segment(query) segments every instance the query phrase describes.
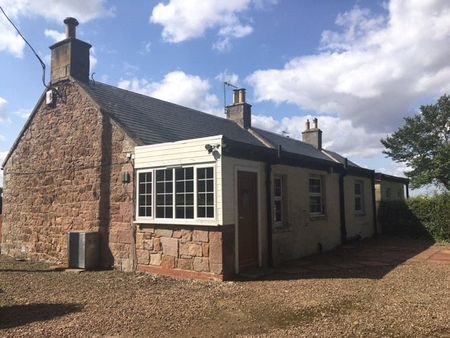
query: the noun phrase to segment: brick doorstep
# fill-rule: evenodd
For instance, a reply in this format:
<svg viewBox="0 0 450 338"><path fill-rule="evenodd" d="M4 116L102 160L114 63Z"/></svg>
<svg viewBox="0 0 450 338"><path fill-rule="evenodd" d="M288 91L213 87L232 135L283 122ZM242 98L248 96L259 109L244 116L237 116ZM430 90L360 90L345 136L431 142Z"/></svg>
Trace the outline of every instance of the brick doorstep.
<svg viewBox="0 0 450 338"><path fill-rule="evenodd" d="M162 275L179 279L191 279L204 280L221 281L225 280L222 274L221 275L203 272L190 271L178 269L169 269L156 266L138 265L137 267L137 271L142 272L158 275Z"/></svg>

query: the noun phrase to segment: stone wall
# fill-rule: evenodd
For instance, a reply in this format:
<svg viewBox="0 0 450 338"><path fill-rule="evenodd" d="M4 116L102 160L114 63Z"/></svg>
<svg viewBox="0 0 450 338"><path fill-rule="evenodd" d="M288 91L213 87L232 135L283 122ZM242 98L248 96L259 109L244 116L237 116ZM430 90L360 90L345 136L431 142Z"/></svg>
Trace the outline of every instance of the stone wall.
<svg viewBox="0 0 450 338"><path fill-rule="evenodd" d="M233 273L234 255L232 250L234 238L233 226L218 227L194 226L159 225L141 227L137 232L136 241L138 270L148 272L173 276L177 277L220 280L230 278Z"/></svg>
<svg viewBox="0 0 450 338"><path fill-rule="evenodd" d="M67 232L76 230L101 231L101 258L103 266L115 266L128 270L132 264L132 258L133 183L124 186L121 181L121 173L125 171L132 173L132 167L127 161L126 153L134 148L134 144L109 117L101 113L96 105L87 97L76 83L68 82L57 84L61 95L54 107L48 106L42 102L5 166L4 173L4 217L2 247L2 253L17 257L42 260L65 264L67 260Z"/></svg>

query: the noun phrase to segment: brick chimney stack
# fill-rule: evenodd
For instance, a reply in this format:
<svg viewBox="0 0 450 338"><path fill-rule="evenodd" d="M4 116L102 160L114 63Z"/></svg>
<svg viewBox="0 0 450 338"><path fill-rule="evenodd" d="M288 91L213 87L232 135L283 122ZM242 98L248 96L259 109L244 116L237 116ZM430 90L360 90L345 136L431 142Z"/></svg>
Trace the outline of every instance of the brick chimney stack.
<svg viewBox="0 0 450 338"><path fill-rule="evenodd" d="M246 92L244 88L234 90L233 100L233 104L227 107L226 108L226 112L227 118L236 122L243 128L247 129L251 127L251 105L246 102Z"/></svg>
<svg viewBox="0 0 450 338"><path fill-rule="evenodd" d="M306 121L305 126L306 130L302 132L302 138L303 142L313 145L316 149L321 150L322 148L322 132L318 127L318 119L314 117L313 122L313 128L310 128L310 121L308 120Z"/></svg>
<svg viewBox="0 0 450 338"><path fill-rule="evenodd" d="M87 82L89 81L90 62L89 57L89 51L92 46L89 44L76 38L76 28L79 23L75 18L69 17L64 20L66 27L66 38L50 46L51 52L51 83L54 84L60 81L68 79L72 77L80 81Z"/></svg>

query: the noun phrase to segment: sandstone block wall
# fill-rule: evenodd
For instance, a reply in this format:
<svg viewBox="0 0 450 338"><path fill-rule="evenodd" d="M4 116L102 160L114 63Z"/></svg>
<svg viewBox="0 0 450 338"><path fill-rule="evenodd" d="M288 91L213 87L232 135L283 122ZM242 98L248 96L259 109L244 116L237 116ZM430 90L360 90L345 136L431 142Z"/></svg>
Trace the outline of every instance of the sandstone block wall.
<svg viewBox="0 0 450 338"><path fill-rule="evenodd" d="M230 247L234 247L230 242L232 235L229 230L230 226L223 227L185 226L157 225L159 226L146 226L139 229L136 235L136 247L138 270L180 277L207 279L221 279L231 277L234 261ZM227 241L226 246L223 241Z"/></svg>
<svg viewBox="0 0 450 338"><path fill-rule="evenodd" d="M125 186L121 181L121 172L128 171L132 175L132 167L127 162L126 153L134 148L134 143L110 118L101 112L76 84L69 81L58 85L62 97L53 108L42 103L34 117L22 136L16 148L6 164L4 171L4 222L2 232L2 253L17 257L42 260L63 264L67 262L67 232L73 230L101 231L101 259L104 266L115 266L126 270L132 265L132 254L133 182Z"/></svg>

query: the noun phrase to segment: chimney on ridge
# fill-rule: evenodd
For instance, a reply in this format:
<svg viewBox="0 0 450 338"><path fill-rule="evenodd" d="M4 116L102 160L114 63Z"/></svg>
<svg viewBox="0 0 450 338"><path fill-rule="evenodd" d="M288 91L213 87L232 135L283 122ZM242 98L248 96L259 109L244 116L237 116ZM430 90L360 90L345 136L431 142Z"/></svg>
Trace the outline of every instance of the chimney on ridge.
<svg viewBox="0 0 450 338"><path fill-rule="evenodd" d="M66 35L65 39L56 43L50 47L51 51L51 83L54 84L61 80L65 80L71 77L75 78L80 81L87 82L89 81L89 72L90 68L89 51L92 46L89 44L76 38L76 28L79 23L75 18L69 17L64 20L66 27Z"/></svg>
<svg viewBox="0 0 450 338"><path fill-rule="evenodd" d="M246 102L246 92L244 88L239 89L235 89L233 97L233 104L226 107L226 112L227 118L234 121L244 128L247 129L251 127L251 105Z"/></svg>
<svg viewBox="0 0 450 338"><path fill-rule="evenodd" d="M306 129L302 133L302 138L303 142L313 145L316 149L321 150L322 148L322 132L318 127L318 119L314 117L313 122L313 126L314 127L310 128L310 122L311 121L307 120L305 125Z"/></svg>

